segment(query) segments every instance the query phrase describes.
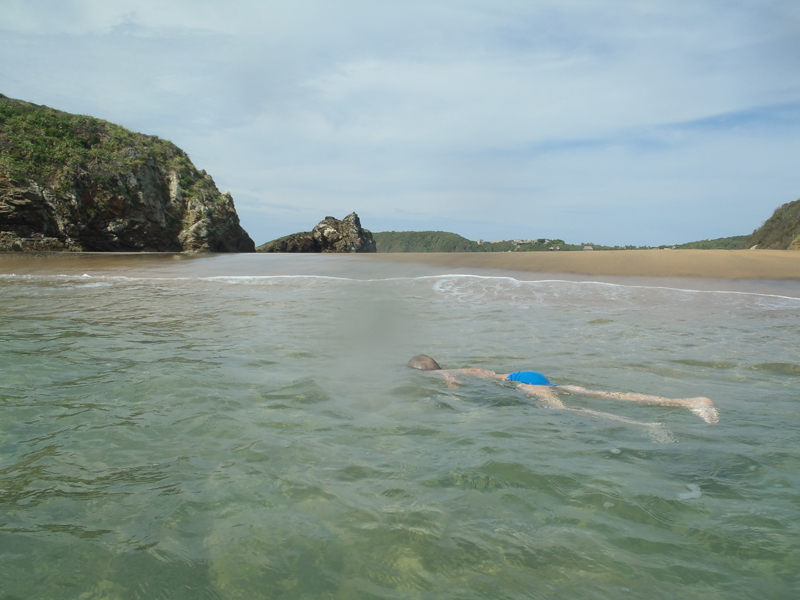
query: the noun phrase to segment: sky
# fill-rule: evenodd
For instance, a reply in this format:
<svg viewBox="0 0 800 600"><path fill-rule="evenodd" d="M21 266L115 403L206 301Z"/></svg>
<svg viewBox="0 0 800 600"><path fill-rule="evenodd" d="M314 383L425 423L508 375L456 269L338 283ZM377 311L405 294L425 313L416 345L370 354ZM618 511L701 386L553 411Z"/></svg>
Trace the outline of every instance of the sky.
<svg viewBox="0 0 800 600"><path fill-rule="evenodd" d="M172 141L187 152L196 166L211 173L221 191L231 191L242 223L257 244L297 231L309 230L324 217L358 212L363 226L373 231L443 230L475 239L558 238L573 243L660 245L752 233L782 204L800 198L800 3L795 0L292 0L0 0L0 94L110 121Z"/></svg>

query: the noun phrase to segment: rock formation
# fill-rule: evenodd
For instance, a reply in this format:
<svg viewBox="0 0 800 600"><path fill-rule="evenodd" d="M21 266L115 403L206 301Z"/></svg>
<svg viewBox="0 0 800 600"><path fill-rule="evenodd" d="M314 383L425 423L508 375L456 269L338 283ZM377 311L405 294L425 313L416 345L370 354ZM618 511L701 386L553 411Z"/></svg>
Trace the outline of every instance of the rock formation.
<svg viewBox="0 0 800 600"><path fill-rule="evenodd" d="M776 209L772 216L745 241L744 247L751 248L755 246L759 249L781 249L800 250L800 200L784 204Z"/></svg>
<svg viewBox="0 0 800 600"><path fill-rule="evenodd" d="M230 193L220 193L210 175L197 170L182 149L157 137L134 133L116 125L89 117L74 115L0 96L0 250L252 252L255 245L241 226Z"/></svg>
<svg viewBox="0 0 800 600"><path fill-rule="evenodd" d="M328 216L322 221L310 232L301 232L271 241L256 249L260 252L334 253L357 253L376 252L375 242L370 231L362 228L358 215L354 211L341 220Z"/></svg>

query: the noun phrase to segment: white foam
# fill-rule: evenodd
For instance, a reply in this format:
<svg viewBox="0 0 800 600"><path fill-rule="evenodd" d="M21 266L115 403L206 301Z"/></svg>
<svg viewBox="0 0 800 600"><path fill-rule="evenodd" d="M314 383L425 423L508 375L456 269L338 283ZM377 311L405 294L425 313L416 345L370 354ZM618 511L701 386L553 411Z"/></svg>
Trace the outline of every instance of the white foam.
<svg viewBox="0 0 800 600"><path fill-rule="evenodd" d="M467 304L477 303L482 305L498 303L525 310L543 306L586 307L590 312L615 313L633 309L641 311L674 306L678 303L689 302L699 309L719 311L720 307L761 311L782 310L795 310L800 302L800 297L765 293L725 290L702 290L660 286L635 285L597 281L576 281L560 279L521 280L508 276L495 276L455 273L399 277L360 278L323 274L281 274L172 276L168 274L150 275L132 269L132 275L105 274L32 274L20 276L16 274L0 275L0 278L12 278L32 281L65 280L70 281L99 280L111 282L169 283L184 282L203 282L222 285L291 285L316 284L342 285L408 284L401 289L403 294L414 294L413 284L419 284L436 295Z"/></svg>
<svg viewBox="0 0 800 600"><path fill-rule="evenodd" d="M678 495L678 499L681 500L697 499L701 497L702 493L699 485L695 484L686 484L686 487L691 491L682 493Z"/></svg>
<svg viewBox="0 0 800 600"><path fill-rule="evenodd" d="M598 281L576 281L557 279L547 279L528 281L520 280L505 276L486 276L462 274L445 274L447 275L429 276L407 279L462 279L491 280L511 283L514 287L527 286L533 287L552 284L563 284L577 288L594 286L606 288L610 290L617 289L621 291L635 290L654 291L663 291L689 294L694 295L731 295L758 298L786 300L800 302L800 297L754 292L750 292L731 290L705 290L681 288L662 286L653 286L613 283ZM439 289L444 289L440 284Z"/></svg>
<svg viewBox="0 0 800 600"><path fill-rule="evenodd" d="M653 443L669 444L678 442L677 440L670 431L665 428L662 423L652 423L654 424L649 424L648 433Z"/></svg>
<svg viewBox="0 0 800 600"><path fill-rule="evenodd" d="M636 285L595 281L579 281L558 279L521 280L508 276L495 276L453 273L434 275L399 277L357 278L340 276L309 274L247 275L187 276L169 276L159 277L153 276L135 277L119 275L103 275L83 273L82 275L59 274L31 274L23 277L38 279L88 277L117 280L148 281L217 281L226 283L302 279L365 283L392 282L436 281L434 289L438 291L447 291L453 289L453 284L462 283L492 283L494 289L502 289L504 284L509 287L503 291L542 288L553 290L557 288L572 288L576 289L598 287L608 290L630 291L634 290L675 292L696 295L729 295L800 302L800 297L764 293L729 290L705 290L659 286ZM18 277L16 274L0 274L0 278Z"/></svg>

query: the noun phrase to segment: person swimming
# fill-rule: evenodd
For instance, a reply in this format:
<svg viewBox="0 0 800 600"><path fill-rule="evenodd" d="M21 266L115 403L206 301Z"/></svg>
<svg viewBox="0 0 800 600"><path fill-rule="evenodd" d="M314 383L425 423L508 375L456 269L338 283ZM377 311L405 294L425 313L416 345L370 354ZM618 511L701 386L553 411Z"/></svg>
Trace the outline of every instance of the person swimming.
<svg viewBox="0 0 800 600"><path fill-rule="evenodd" d="M528 370L499 375L493 371L475 368L471 369L443 370L437 362L429 356L425 355L418 355L409 360L407 367L429 371L438 371L447 379L452 381L456 375L460 373L487 378L502 379L530 385L543 386L556 386L546 376L541 373Z"/></svg>
<svg viewBox="0 0 800 600"><path fill-rule="evenodd" d="M596 391L577 386L555 384L544 375L535 371L521 371L505 374L499 374L485 369L475 368L448 370L442 369L436 360L421 353L408 361L408 367L420 370L436 372L446 380L449 386L457 386L459 378L464 375L482 378L516 382L521 390L536 397L550 407L574 411L629 422L634 421L613 415L587 409L566 407L558 396L558 392L602 399L622 400L644 404L684 408L689 410L709 424L716 424L719 420L719 413L709 398L702 397L675 399L637 393Z"/></svg>

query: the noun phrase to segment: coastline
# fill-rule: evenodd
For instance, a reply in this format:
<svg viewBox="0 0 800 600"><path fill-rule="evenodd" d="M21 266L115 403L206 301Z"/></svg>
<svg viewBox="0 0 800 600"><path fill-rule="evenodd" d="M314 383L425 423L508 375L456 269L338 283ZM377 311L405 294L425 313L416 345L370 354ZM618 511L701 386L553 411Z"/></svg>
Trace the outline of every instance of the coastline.
<svg viewBox="0 0 800 600"><path fill-rule="evenodd" d="M800 252L781 250L654 250L492 253L384 253L359 255L373 260L441 267L496 270L598 276L659 277L737 280L789 280L800 281Z"/></svg>

